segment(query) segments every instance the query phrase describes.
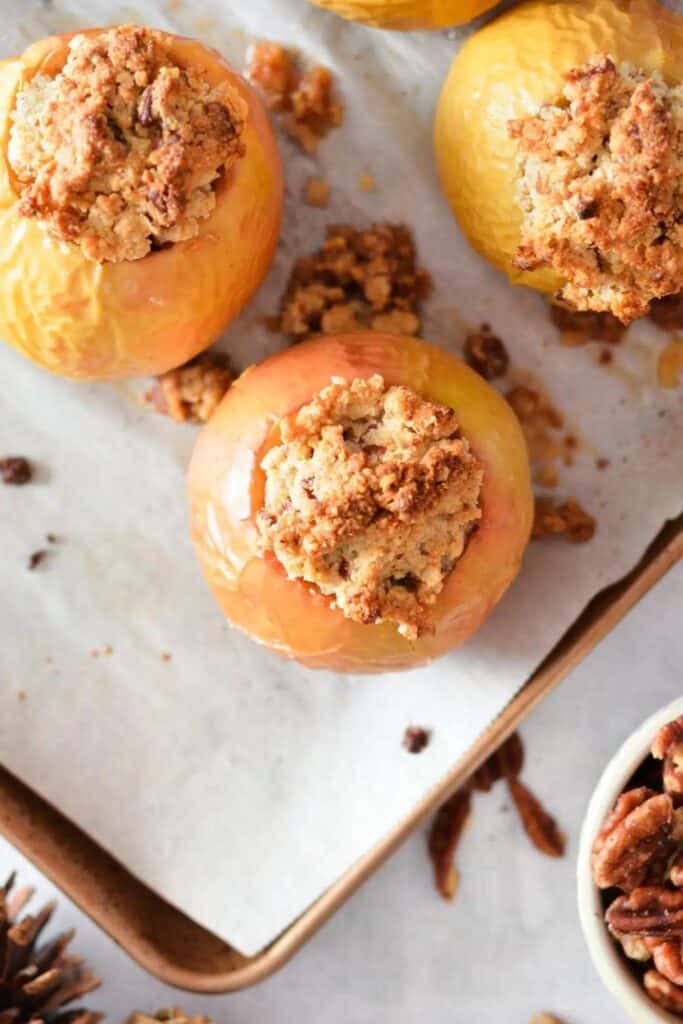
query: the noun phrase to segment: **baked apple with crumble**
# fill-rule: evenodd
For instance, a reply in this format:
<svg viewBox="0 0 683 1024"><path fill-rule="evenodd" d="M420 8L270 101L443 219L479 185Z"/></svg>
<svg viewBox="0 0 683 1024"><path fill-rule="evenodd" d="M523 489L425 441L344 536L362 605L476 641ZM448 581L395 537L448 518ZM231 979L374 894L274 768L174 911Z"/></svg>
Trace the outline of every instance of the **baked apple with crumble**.
<svg viewBox="0 0 683 1024"><path fill-rule="evenodd" d="M515 282L537 288L573 309L613 314L626 324L648 312L650 302L683 289L683 149L683 18L654 0L575 0L532 1L511 8L472 37L456 58L440 98L435 123L435 143L443 187L461 226L475 248Z"/></svg>
<svg viewBox="0 0 683 1024"><path fill-rule="evenodd" d="M0 122L4 139L0 155L0 335L37 363L68 377L104 379L163 372L188 360L210 344L247 301L267 271L279 236L283 185L279 153L268 118L254 90L213 51L195 41L133 24L44 39L0 66Z"/></svg>
<svg viewBox="0 0 683 1024"><path fill-rule="evenodd" d="M202 569L227 618L257 641L307 666L352 672L378 672L417 666L461 644L478 628L517 574L532 524L532 503L527 452L517 419L503 398L459 359L418 339L367 332L303 342L248 370L230 389L196 442L189 473L192 532Z"/></svg>

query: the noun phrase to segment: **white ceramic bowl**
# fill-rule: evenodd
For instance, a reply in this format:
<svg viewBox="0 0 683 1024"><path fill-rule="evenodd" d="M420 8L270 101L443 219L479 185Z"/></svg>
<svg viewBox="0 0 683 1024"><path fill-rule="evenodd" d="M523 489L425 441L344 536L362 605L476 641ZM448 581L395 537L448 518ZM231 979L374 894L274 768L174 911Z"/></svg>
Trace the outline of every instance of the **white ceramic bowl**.
<svg viewBox="0 0 683 1024"><path fill-rule="evenodd" d="M590 801L581 831L577 867L578 903L581 924L593 963L604 984L632 1021L638 1024L681 1024L681 1018L665 1011L652 1001L629 968L614 940L610 937L603 919L603 909L600 891L593 882L590 862L592 845L607 815L630 778L647 755L656 733L665 724L683 714L683 697L654 714L625 741L605 768Z"/></svg>

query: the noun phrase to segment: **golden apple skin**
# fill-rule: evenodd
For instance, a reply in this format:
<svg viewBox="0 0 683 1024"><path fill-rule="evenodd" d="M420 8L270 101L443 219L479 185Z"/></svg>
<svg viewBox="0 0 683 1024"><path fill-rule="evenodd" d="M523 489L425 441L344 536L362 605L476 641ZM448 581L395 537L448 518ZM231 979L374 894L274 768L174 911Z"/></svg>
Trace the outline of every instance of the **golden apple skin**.
<svg viewBox="0 0 683 1024"><path fill-rule="evenodd" d="M37 221L20 215L18 194L7 157L11 113L18 87L39 72L56 73L65 63L69 35L48 38L32 45L21 57L3 62L0 72L0 335L32 360L61 375L82 379L110 379L160 373L181 364L211 344L241 309L266 275L279 237L283 190L281 160L269 119L253 89L214 52L194 40L165 35L173 58L181 66L200 66L213 84L226 81L243 96L249 108L244 140L247 151L218 185L216 208L200 226L199 236L150 254L140 260L98 264L86 259L77 245L62 243L50 237Z"/></svg>
<svg viewBox="0 0 683 1024"><path fill-rule="evenodd" d="M378 672L414 667L457 647L476 631L518 572L531 529L533 508L527 452L518 422L504 398L456 357L417 339L377 333L363 333L309 341L293 347L246 371L230 390L199 437L190 463L189 482L192 534L203 572L227 619L262 644L309 667L348 672ZM309 401L337 375L346 379L365 378L379 372L389 385L405 384L426 398L453 407L476 456L483 462L482 519L433 608L435 634L411 641L401 636L392 624L365 625L349 620L328 598L303 582L289 580L274 556L258 554L256 516L263 503L264 474L259 465L265 452L277 439L274 424Z"/></svg>
<svg viewBox="0 0 683 1024"><path fill-rule="evenodd" d="M400 30L433 29L459 25L467 22L493 7L499 0L311 0L314 4L348 19L364 23L375 27Z"/></svg>
<svg viewBox="0 0 683 1024"><path fill-rule="evenodd" d="M517 175L514 146L507 133L507 121L534 113L542 103L555 100L562 90L564 72L584 63L597 52L608 52L619 62L632 62L650 71L659 70L670 84L683 79L683 19L653 0L567 0L532 0L509 9L472 36L455 58L441 94L436 113L434 131L435 150L443 188L460 226L475 249L517 284L525 284L551 294L561 287L564 280L548 268L524 273L511 263L520 240L522 215L515 199Z"/></svg>

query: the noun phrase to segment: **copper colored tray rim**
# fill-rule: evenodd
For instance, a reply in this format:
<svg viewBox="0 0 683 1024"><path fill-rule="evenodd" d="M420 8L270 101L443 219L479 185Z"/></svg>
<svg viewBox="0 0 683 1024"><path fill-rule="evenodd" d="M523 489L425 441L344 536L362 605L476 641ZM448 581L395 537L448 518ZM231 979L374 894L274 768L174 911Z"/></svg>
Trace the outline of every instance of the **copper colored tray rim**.
<svg viewBox="0 0 683 1024"><path fill-rule="evenodd" d="M169 985L196 992L213 993L235 991L258 983L285 964L442 801L458 787L544 697L548 695L659 579L683 556L683 516L667 523L636 567L625 578L598 594L500 715L467 752L391 833L357 862L271 944L254 957L245 957L170 905L135 878L109 854L19 780L0 766L0 832L81 908L142 967Z"/></svg>

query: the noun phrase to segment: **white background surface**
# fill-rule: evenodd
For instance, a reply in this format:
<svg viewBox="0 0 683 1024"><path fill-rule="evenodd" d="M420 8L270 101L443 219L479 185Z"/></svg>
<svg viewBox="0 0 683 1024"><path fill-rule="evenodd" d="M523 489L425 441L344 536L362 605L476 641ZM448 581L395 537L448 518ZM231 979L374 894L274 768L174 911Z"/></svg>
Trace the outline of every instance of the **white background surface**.
<svg viewBox="0 0 683 1024"><path fill-rule="evenodd" d="M0 749L8 767L59 807L156 891L248 954L264 946L407 814L500 711L596 591L631 568L666 518L681 512L683 409L679 392L656 387L655 361L665 338L646 320L634 326L616 353L614 373L596 365L596 345L573 349L560 345L541 297L515 289L471 252L450 215L437 183L431 144L432 111L457 44L442 34L382 33L344 22L299 0L202 1L166 0L0 0L0 55L19 52L32 38L89 24L135 20L198 36L242 66L247 43L265 34L335 68L346 105L346 123L323 142L316 161L283 142L288 187L282 243L266 285L224 339L240 369L281 342L256 323L260 314L273 313L294 258L320 244L325 223L404 219L415 231L421 258L436 283L424 322L425 337L459 352L466 327L488 319L505 340L515 370L538 370L571 430L578 426L583 443L573 468L561 467L559 496L576 496L598 519L598 532L590 545L532 544L517 582L482 630L465 648L418 672L360 682L290 666L228 630L200 575L190 544L184 493L185 470L196 430L155 415L131 399L130 386L82 385L53 378L0 345L0 377L12 384L0 392L3 444L34 459L42 469L37 485L2 495L0 549L11 572L11 590L0 594L0 684ZM442 722L429 749L415 762L399 746L407 723ZM331 179L333 203L326 212L301 205L303 181L314 172ZM64 539L35 574L22 568L49 531ZM365 172L375 175L377 192L363 194L357 180ZM112 657L92 659L90 650L112 646ZM595 458L610 457L608 470L596 472ZM145 828L153 830L156 843L145 842Z"/></svg>
<svg viewBox="0 0 683 1024"><path fill-rule="evenodd" d="M116 1023L136 1007L150 1011L172 1003L209 1015L222 1024L390 1024L525 1024L541 1008L554 1012L567 1024L625 1024L625 1017L602 988L585 951L577 917L574 892L574 860L583 810L600 773L615 748L649 713L683 693L683 564L676 567L598 648L528 720L522 730L527 748L526 779L555 813L568 834L568 851L563 861L542 858L526 841L501 789L476 799L473 821L457 858L463 881L455 904L442 903L433 891L423 835L416 835L281 972L250 992L211 998L176 993L149 978L62 897L57 926L78 925L75 945L107 980L105 986L91 997L91 1006L104 1009ZM22 880L36 883L40 900L52 895L55 890L5 843L0 842L0 876L18 865Z"/></svg>

